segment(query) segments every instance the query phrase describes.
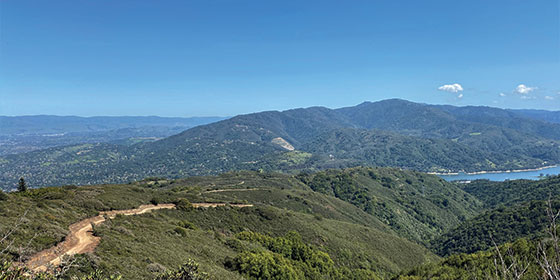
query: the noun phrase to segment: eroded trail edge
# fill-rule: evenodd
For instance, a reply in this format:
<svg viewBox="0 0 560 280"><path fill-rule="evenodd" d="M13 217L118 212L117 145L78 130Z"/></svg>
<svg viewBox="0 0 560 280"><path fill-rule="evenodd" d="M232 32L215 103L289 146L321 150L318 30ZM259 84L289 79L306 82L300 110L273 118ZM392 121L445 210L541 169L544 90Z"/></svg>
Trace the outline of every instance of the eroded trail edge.
<svg viewBox="0 0 560 280"><path fill-rule="evenodd" d="M56 266L60 264L64 256L92 252L96 248L100 241L100 237L94 236L92 225L97 225L104 222L107 218L111 219L119 215L136 215L141 214L155 210L164 209L173 209L177 206L174 204L163 204L151 205L142 205L135 209L104 211L100 212L98 216L87 218L69 226L69 232L64 241L55 246L32 255L29 260L25 262L25 265L34 272L45 271L52 266ZM237 204L215 203L192 203L194 208L201 208L224 206L228 205L234 207L250 207L254 205L250 204Z"/></svg>

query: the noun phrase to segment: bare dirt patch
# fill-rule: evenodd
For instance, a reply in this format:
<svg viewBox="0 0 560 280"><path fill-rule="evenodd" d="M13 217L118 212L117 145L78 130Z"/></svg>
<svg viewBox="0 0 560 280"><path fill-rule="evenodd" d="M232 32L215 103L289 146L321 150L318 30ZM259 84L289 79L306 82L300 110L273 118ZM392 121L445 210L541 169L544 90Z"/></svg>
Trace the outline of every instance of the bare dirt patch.
<svg viewBox="0 0 560 280"><path fill-rule="evenodd" d="M104 222L107 218L111 219L119 215L134 215L141 214L155 210L162 209L174 209L176 204L160 204L156 205L143 205L134 209L121 210L103 211L97 216L85 219L73 224L69 228L69 232L64 241L51 248L46 249L31 256L29 260L25 262L25 266L36 272L45 271L52 266L56 266L60 264L64 256L69 255L80 254L89 252L93 252L100 242L100 237L93 235L93 225L97 225ZM234 207L250 207L254 205L250 204L237 204L215 203L192 203L193 207L200 208L215 207L228 205Z"/></svg>
<svg viewBox="0 0 560 280"><path fill-rule="evenodd" d="M205 191L204 193L210 193L227 192L238 192L247 191L251 191L260 190L257 188L251 188L249 189L221 189Z"/></svg>

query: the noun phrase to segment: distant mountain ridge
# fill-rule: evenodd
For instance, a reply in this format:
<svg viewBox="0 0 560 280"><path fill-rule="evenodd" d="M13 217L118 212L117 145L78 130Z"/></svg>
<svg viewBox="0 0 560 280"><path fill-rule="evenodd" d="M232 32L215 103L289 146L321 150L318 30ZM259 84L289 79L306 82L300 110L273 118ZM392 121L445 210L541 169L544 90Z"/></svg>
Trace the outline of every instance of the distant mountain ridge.
<svg viewBox="0 0 560 280"><path fill-rule="evenodd" d="M61 147L19 155L0 157L0 184L12 187L20 176L25 176L34 185L87 184L130 181L150 176L182 177L190 175L216 174L232 170L270 170L292 172L356 166L390 166L432 172L445 172L518 169L539 167L560 163L560 125L533 119L505 110L486 107L458 107L422 104L396 99L375 102L365 102L357 106L335 109L316 107L283 111L270 111L237 116L210 124L198 126L158 141L127 146L106 144L98 145ZM284 149L287 142L294 150ZM278 138L282 139L283 146L278 144Z"/></svg>
<svg viewBox="0 0 560 280"><path fill-rule="evenodd" d="M23 153L53 147L87 143L118 143L127 145L145 141L152 141L173 135L192 127L226 119L222 117L198 117L186 118L148 117L86 117L38 115L36 116L22 116L12 117L0 116L0 155Z"/></svg>
<svg viewBox="0 0 560 280"><path fill-rule="evenodd" d="M535 110L529 109L511 109L513 110L508 110L515 113L520 114L526 117L538 120L546 121L552 123L560 123L560 111Z"/></svg>
<svg viewBox="0 0 560 280"><path fill-rule="evenodd" d="M186 117L188 118L174 117L142 116L118 116L114 117L110 116L86 117L72 116L38 115L31 115L29 116L0 116L0 135L11 135L20 134L33 135L62 133L79 132L93 132L114 130L126 128L151 127L157 126L176 127L191 127L225 119L225 117Z"/></svg>

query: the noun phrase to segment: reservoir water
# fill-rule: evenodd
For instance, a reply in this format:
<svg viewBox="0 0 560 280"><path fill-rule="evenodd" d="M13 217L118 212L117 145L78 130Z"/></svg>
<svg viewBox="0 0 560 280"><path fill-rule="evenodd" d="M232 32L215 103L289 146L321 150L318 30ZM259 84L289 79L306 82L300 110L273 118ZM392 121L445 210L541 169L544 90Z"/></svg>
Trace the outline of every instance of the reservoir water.
<svg viewBox="0 0 560 280"><path fill-rule="evenodd" d="M560 174L560 166L554 166L556 167L545 168L547 169L529 171L511 172L488 173L482 174L471 174L461 173L453 175L437 175L447 181L453 181L458 180L462 181L482 179L487 179L493 181L503 181L508 180L523 179L538 180L541 175L556 175Z"/></svg>

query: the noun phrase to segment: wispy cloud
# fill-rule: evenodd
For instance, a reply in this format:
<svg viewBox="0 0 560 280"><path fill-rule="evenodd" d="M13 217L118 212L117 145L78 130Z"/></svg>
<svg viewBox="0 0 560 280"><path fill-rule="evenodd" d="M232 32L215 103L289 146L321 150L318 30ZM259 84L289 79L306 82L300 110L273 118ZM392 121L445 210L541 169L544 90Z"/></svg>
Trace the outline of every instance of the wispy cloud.
<svg viewBox="0 0 560 280"><path fill-rule="evenodd" d="M533 91L537 89L537 87L531 87L527 86L524 84L520 84L516 87L515 91L516 93L525 95L528 94Z"/></svg>
<svg viewBox="0 0 560 280"><path fill-rule="evenodd" d="M500 93L499 95L500 97L504 97L507 95L504 93Z"/></svg>
<svg viewBox="0 0 560 280"><path fill-rule="evenodd" d="M551 96L545 96L544 98L547 100L554 100L555 98Z"/></svg>
<svg viewBox="0 0 560 280"><path fill-rule="evenodd" d="M459 98L463 98L463 94L462 93L457 96Z"/></svg>
<svg viewBox="0 0 560 280"><path fill-rule="evenodd" d="M463 91L463 87L459 84L457 83L453 83L455 84L449 84L438 87L438 90L443 91L445 91L455 93L462 91Z"/></svg>

